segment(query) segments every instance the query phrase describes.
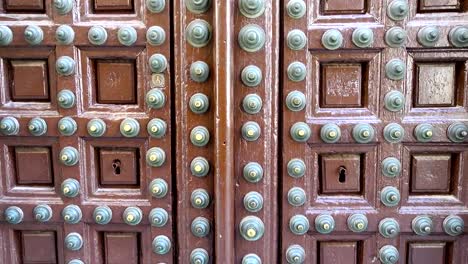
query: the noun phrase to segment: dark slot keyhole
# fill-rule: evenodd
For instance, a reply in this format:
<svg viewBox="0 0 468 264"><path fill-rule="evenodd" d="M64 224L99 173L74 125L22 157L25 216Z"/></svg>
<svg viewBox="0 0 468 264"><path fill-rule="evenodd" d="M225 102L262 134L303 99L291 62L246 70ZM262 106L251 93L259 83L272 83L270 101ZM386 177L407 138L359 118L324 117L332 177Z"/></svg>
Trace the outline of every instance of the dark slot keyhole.
<svg viewBox="0 0 468 264"><path fill-rule="evenodd" d="M342 166L340 166L338 170L339 172L339 181L340 183L344 183L346 180L346 167Z"/></svg>
<svg viewBox="0 0 468 264"><path fill-rule="evenodd" d="M114 169L114 174L116 175L120 175L121 171L121 167L120 169L121 164L120 160L116 159L117 160L114 160L112 164L112 168Z"/></svg>

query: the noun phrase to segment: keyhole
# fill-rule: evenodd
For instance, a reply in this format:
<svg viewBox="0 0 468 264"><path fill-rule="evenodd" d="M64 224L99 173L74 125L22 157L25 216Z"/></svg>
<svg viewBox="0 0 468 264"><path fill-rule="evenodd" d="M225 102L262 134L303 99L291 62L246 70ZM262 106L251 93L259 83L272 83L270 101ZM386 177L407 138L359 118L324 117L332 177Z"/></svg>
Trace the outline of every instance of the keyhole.
<svg viewBox="0 0 468 264"><path fill-rule="evenodd" d="M114 169L114 174L116 175L120 175L121 169L120 170L121 161L117 159L115 160L114 160L112 164L112 168Z"/></svg>
<svg viewBox="0 0 468 264"><path fill-rule="evenodd" d="M340 166L338 170L339 172L339 181L340 183L344 183L346 180L346 167L342 166Z"/></svg>

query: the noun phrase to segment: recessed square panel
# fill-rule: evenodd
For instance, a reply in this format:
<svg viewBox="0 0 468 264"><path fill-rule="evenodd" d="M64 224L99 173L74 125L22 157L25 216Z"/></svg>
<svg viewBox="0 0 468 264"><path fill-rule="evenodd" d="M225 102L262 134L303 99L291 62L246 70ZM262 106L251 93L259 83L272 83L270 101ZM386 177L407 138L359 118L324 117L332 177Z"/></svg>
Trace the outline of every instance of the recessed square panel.
<svg viewBox="0 0 468 264"><path fill-rule="evenodd" d="M447 243L434 243L428 242L424 243L409 243L408 258L407 263L412 264L427 263L434 264L438 264L453 263L449 261L449 255L451 254L446 254L450 247Z"/></svg>
<svg viewBox="0 0 468 264"><path fill-rule="evenodd" d="M450 187L452 171L453 170L452 166L456 157L450 154L413 154L411 160L411 192L416 193L442 193L446 194L450 193Z"/></svg>
<svg viewBox="0 0 468 264"><path fill-rule="evenodd" d="M139 170L138 165L139 155L138 149L129 149L125 148L121 149L105 149L98 149L100 173L100 186L105 187L116 187L120 186L125 187L139 187Z"/></svg>
<svg viewBox="0 0 468 264"><path fill-rule="evenodd" d="M358 264L358 242L319 242L319 251L317 255L319 258L318 263L323 264L334 264L339 263L354 264Z"/></svg>
<svg viewBox="0 0 468 264"><path fill-rule="evenodd" d="M21 231L22 256L23 264L52 264L57 263L57 256L56 233L54 232L49 232Z"/></svg>
<svg viewBox="0 0 468 264"><path fill-rule="evenodd" d="M418 63L416 66L416 78L415 93L416 101L415 99L416 106L423 107L429 107L434 106L441 107L454 106L456 99L456 63Z"/></svg>
<svg viewBox="0 0 468 264"><path fill-rule="evenodd" d="M361 155L357 154L331 154L329 155L321 155L320 158L321 162L320 166L321 188L323 194L359 193L361 190Z"/></svg>
<svg viewBox="0 0 468 264"><path fill-rule="evenodd" d="M421 12L438 12L461 11L462 5L461 0L419 0L418 11Z"/></svg>
<svg viewBox="0 0 468 264"><path fill-rule="evenodd" d="M334 63L330 64L321 64L321 79L320 83L321 87L321 107L326 108L347 108L362 107L363 105L362 99L363 91L363 85L365 82L363 79L363 65L359 63Z"/></svg>
<svg viewBox="0 0 468 264"><path fill-rule="evenodd" d="M94 10L98 12L104 12L109 11L113 12L118 11L132 11L133 9L133 0L94 0Z"/></svg>
<svg viewBox="0 0 468 264"><path fill-rule="evenodd" d="M346 1L338 0L321 0L321 13L327 15L351 14L361 14L366 12L366 10L367 0L350 0Z"/></svg>
<svg viewBox="0 0 468 264"><path fill-rule="evenodd" d="M104 235L104 252L105 259L104 263L111 264L117 264L121 263L132 264L139 264L140 262L139 255L140 257L140 248L139 233L109 233L105 232Z"/></svg>
<svg viewBox="0 0 468 264"><path fill-rule="evenodd" d="M97 102L103 104L136 104L136 93L135 60L125 60L121 61L117 60L96 60L96 73Z"/></svg>
<svg viewBox="0 0 468 264"><path fill-rule="evenodd" d="M48 68L46 60L12 60L10 63L10 79L11 99L14 101L50 101L49 96L49 91Z"/></svg>
<svg viewBox="0 0 468 264"><path fill-rule="evenodd" d="M5 3L5 10L8 12L33 12L42 13L45 11L45 7L44 0L6 0Z"/></svg>
<svg viewBox="0 0 468 264"><path fill-rule="evenodd" d="M15 147L14 150L15 155L16 171L16 183L19 185L28 185L32 186L36 185L47 186L53 186L54 182L53 175L51 153L51 149L47 147Z"/></svg>

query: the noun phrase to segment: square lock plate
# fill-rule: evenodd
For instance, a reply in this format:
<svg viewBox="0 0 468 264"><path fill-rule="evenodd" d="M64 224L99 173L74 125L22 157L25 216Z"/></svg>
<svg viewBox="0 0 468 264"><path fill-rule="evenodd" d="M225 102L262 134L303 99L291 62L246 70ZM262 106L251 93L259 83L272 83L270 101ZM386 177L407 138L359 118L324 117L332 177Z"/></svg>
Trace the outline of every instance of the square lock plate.
<svg viewBox="0 0 468 264"><path fill-rule="evenodd" d="M139 233L112 233L104 232L104 237L105 263L117 263L136 264L140 263L139 258L139 252L141 252L139 245L140 245L139 238Z"/></svg>
<svg viewBox="0 0 468 264"><path fill-rule="evenodd" d="M136 104L136 71L135 60L97 60L96 62L97 102L104 104Z"/></svg>
<svg viewBox="0 0 468 264"><path fill-rule="evenodd" d="M47 231L48 232L26 231L22 231L21 234L22 258L22 263L44 263L53 264L57 263L57 254L56 233Z"/></svg>
<svg viewBox="0 0 468 264"><path fill-rule="evenodd" d="M322 194L337 194L361 193L361 155L357 154L333 154L331 155L320 155L320 166L321 188Z"/></svg>
<svg viewBox="0 0 468 264"><path fill-rule="evenodd" d="M98 153L99 157L100 172L100 185L103 187L138 187L140 182L139 171L139 154L138 149L124 148L126 149L99 149Z"/></svg>
<svg viewBox="0 0 468 264"><path fill-rule="evenodd" d="M365 83L363 76L363 70L365 73L367 69L363 69L363 65L359 63L332 63L330 64L325 64L321 65L322 76L321 77L321 106L325 108L332 108L337 107L341 108L352 107L362 107L363 84Z"/></svg>
<svg viewBox="0 0 468 264"><path fill-rule="evenodd" d="M14 150L15 155L16 171L16 183L19 185L27 185L32 186L36 185L47 186L53 186L54 182L53 175L51 153L51 149L47 147L15 147Z"/></svg>
<svg viewBox="0 0 468 264"><path fill-rule="evenodd" d="M12 101L49 101L49 91L48 70L47 61L37 60L26 61L18 60L10 61L11 96Z"/></svg>
<svg viewBox="0 0 468 264"><path fill-rule="evenodd" d="M446 154L413 154L411 160L411 192L419 194L426 193L432 193L446 194L450 193L450 185L452 173L452 167L458 167L452 163L457 161L456 155Z"/></svg>

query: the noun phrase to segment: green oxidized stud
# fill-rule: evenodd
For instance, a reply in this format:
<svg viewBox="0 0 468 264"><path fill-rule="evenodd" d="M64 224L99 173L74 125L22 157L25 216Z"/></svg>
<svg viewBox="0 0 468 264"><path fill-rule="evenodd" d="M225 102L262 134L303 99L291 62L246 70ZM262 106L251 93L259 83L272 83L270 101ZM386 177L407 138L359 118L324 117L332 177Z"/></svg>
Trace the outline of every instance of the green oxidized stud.
<svg viewBox="0 0 468 264"><path fill-rule="evenodd" d="M75 62L71 57L67 56L63 56L59 58L58 59L56 63L56 72L60 75L65 76L69 76L75 73Z"/></svg>
<svg viewBox="0 0 468 264"><path fill-rule="evenodd" d="M207 128L203 126L197 126L192 129L190 135L190 139L193 145L200 147L206 146L208 143L210 139L210 134Z"/></svg>
<svg viewBox="0 0 468 264"><path fill-rule="evenodd" d="M343 37L340 31L335 29L330 29L325 32L322 36L322 44L326 49L331 50L335 50L340 48L343 44Z"/></svg>
<svg viewBox="0 0 468 264"><path fill-rule="evenodd" d="M123 221L127 224L133 226L138 225L141 221L143 217L143 213L141 209L138 207L127 207L124 211L122 215Z"/></svg>
<svg viewBox="0 0 468 264"><path fill-rule="evenodd" d="M163 149L162 149L158 147L154 147L149 149L146 155L146 162L149 166L154 167L161 167L164 163L166 159L166 155Z"/></svg>
<svg viewBox="0 0 468 264"><path fill-rule="evenodd" d="M306 123L302 122L296 122L290 129L290 135L294 141L301 142L305 142L310 138L311 134L311 130L309 126Z"/></svg>
<svg viewBox="0 0 468 264"><path fill-rule="evenodd" d="M28 130L32 136L40 136L46 134L47 132L48 127L46 122L44 119L37 117L32 119L31 119L28 124Z"/></svg>
<svg viewBox="0 0 468 264"><path fill-rule="evenodd" d="M238 42L241 48L246 51L249 52L255 52L260 50L264 47L265 41L265 33L264 29L259 26L255 24L251 24L244 26L240 31L238 37Z"/></svg>
<svg viewBox="0 0 468 264"><path fill-rule="evenodd" d="M307 42L307 37L303 31L297 29L293 29L295 30L290 31L287 36L287 45L290 49L295 50L300 50L304 48L306 46Z"/></svg>
<svg viewBox="0 0 468 264"><path fill-rule="evenodd" d="M187 26L185 34L187 42L192 46L196 48L200 48L205 46L210 42L211 38L211 33L212 29L210 24L206 21L201 19L198 19L194 20Z"/></svg>
<svg viewBox="0 0 468 264"><path fill-rule="evenodd" d="M8 136L18 135L20 126L17 119L13 117L4 117L0 122L0 130L1 134Z"/></svg>
<svg viewBox="0 0 468 264"><path fill-rule="evenodd" d="M297 62L293 62L288 66L287 71L288 79L294 82L299 82L304 80L306 76L307 72L306 71L306 66L301 62L295 61Z"/></svg>
<svg viewBox="0 0 468 264"><path fill-rule="evenodd" d="M394 1L390 2L387 8L387 16L393 20L397 21L405 19L409 11L408 2L404 0L392 0Z"/></svg>
<svg viewBox="0 0 468 264"><path fill-rule="evenodd" d="M120 133L125 137L135 137L139 134L140 130L140 126L138 121L136 119L132 118L125 118L120 124Z"/></svg>
<svg viewBox="0 0 468 264"><path fill-rule="evenodd" d="M148 217L150 222L152 226L157 227L164 227L167 223L169 219L169 216L166 210L162 208L155 208L151 210Z"/></svg>
<svg viewBox="0 0 468 264"><path fill-rule="evenodd" d="M432 26L427 26L423 28L422 28L418 31L417 38L418 41L422 46L427 47L433 47L436 45L440 38L440 31L438 27Z"/></svg>
<svg viewBox="0 0 468 264"><path fill-rule="evenodd" d="M468 135L468 126L463 123L459 122L455 122L450 125L447 130L447 135L450 140L451 141L457 143L464 142Z"/></svg>
<svg viewBox="0 0 468 264"><path fill-rule="evenodd" d="M52 209L49 205L45 204L38 204L33 210L33 215L35 220L42 223L48 222L52 217L53 215Z"/></svg>
<svg viewBox="0 0 468 264"><path fill-rule="evenodd" d="M400 201L400 193L397 188L390 186L386 186L388 187L384 187L381 191L380 199L383 204L388 207L392 207L397 206Z"/></svg>
<svg viewBox="0 0 468 264"><path fill-rule="evenodd" d="M136 42L137 38L137 33L135 29L133 27L129 26L123 26L118 29L117 37L118 39L121 44L127 46L131 46Z"/></svg>
<svg viewBox="0 0 468 264"><path fill-rule="evenodd" d="M195 157L191 162L190 168L192 175L193 175L197 177L204 177L209 173L210 167L209 163L207 159L203 157Z"/></svg>
<svg viewBox="0 0 468 264"><path fill-rule="evenodd" d="M386 94L384 100L385 108L389 111L393 112L397 112L403 109L404 107L405 101L405 97L401 92L397 91L393 90L395 91L391 91Z"/></svg>
<svg viewBox="0 0 468 264"><path fill-rule="evenodd" d="M204 13L210 9L211 4L211 0L186 0L185 3L186 6L189 11L193 13L198 14Z"/></svg>
<svg viewBox="0 0 468 264"><path fill-rule="evenodd" d="M340 140L341 135L341 131L339 126L335 124L331 124L331 123L323 126L321 129L320 135L322 140L326 143L335 143Z"/></svg>
<svg viewBox="0 0 468 264"><path fill-rule="evenodd" d="M242 264L262 264L261 258L257 255L252 253L250 254L246 254L248 255L243 256L242 260Z"/></svg>
<svg viewBox="0 0 468 264"><path fill-rule="evenodd" d="M354 44L358 47L362 48L366 48L372 46L374 39L374 35L372 30L368 28L359 28L355 30L354 29L352 36L352 40Z"/></svg>
<svg viewBox="0 0 468 264"><path fill-rule="evenodd" d="M164 72L167 68L168 63L166 58L164 55L160 54L154 54L149 58L148 62L150 69L152 73L160 73Z"/></svg>
<svg viewBox="0 0 468 264"><path fill-rule="evenodd" d="M294 215L294 216L290 218L289 225L290 230L293 234L298 235L302 235L306 233L309 229L309 222L307 218L303 215Z"/></svg>
<svg viewBox="0 0 468 264"><path fill-rule="evenodd" d="M461 235L464 231L464 222L462 218L458 216L454 215L449 215L444 219L443 224L443 228L445 233L451 236L456 236Z"/></svg>
<svg viewBox="0 0 468 264"><path fill-rule="evenodd" d="M208 264L209 262L209 257L208 253L205 249L199 248L195 248L195 249L191 251L190 258L190 264Z"/></svg>
<svg viewBox="0 0 468 264"><path fill-rule="evenodd" d="M243 199L244 208L248 211L251 212L259 212L263 207L263 198L261 194L257 192L253 191L246 194Z"/></svg>
<svg viewBox="0 0 468 264"><path fill-rule="evenodd" d="M396 247L395 247L391 245L384 245L379 251L379 259L382 263L383 264L395 264L398 262L399 258L399 253Z"/></svg>
<svg viewBox="0 0 468 264"><path fill-rule="evenodd" d="M385 37L385 41L389 47L399 47L403 46L406 42L407 38L407 34L406 32L403 28L399 27L392 27L386 32Z"/></svg>
<svg viewBox="0 0 468 264"><path fill-rule="evenodd" d="M70 264L86 264L84 262L78 259L74 259L72 260L71 260L67 263Z"/></svg>
<svg viewBox="0 0 468 264"><path fill-rule="evenodd" d="M191 205L195 208L199 209L203 209L208 207L210 202L210 198L208 193L206 190L202 189L196 189L192 192L191 197Z"/></svg>
<svg viewBox="0 0 468 264"><path fill-rule="evenodd" d="M210 74L210 70L208 65L206 62L200 61L196 61L191 64L190 71L190 76L193 81L200 83L207 81L208 78Z"/></svg>
<svg viewBox="0 0 468 264"><path fill-rule="evenodd" d="M458 26L450 30L449 34L449 38L450 42L453 46L461 48L462 47L468 47L468 27L464 26Z"/></svg>
<svg viewBox="0 0 468 264"><path fill-rule="evenodd" d="M96 223L101 225L105 225L109 223L112 219L112 211L110 207L106 206L99 206L95 208L93 212L93 218Z"/></svg>
<svg viewBox="0 0 468 264"><path fill-rule="evenodd" d="M76 205L74 205L73 204L65 207L62 211L61 215L64 221L69 224L76 224L81 221L82 217L82 212L80 208Z"/></svg>
<svg viewBox="0 0 468 264"><path fill-rule="evenodd" d="M333 217L331 215L327 214L321 214L315 218L315 227L316 231L322 234L328 234L332 232L334 230L335 226L335 221Z"/></svg>
<svg viewBox="0 0 468 264"><path fill-rule="evenodd" d="M242 15L249 18L255 18L260 16L264 13L265 9L265 0L240 0L239 3L239 9Z"/></svg>
<svg viewBox="0 0 468 264"><path fill-rule="evenodd" d="M433 222L431 218L428 216L423 215L415 217L412 221L412 229L414 233L421 236L425 236L430 234L432 232L433 228Z"/></svg>
<svg viewBox="0 0 468 264"><path fill-rule="evenodd" d="M387 78L391 79L392 80L403 80L406 72L406 67L403 61L399 59L393 59L386 63L385 70Z"/></svg>
<svg viewBox="0 0 468 264"><path fill-rule="evenodd" d="M170 251L171 247L171 243L170 239L166 236L162 235L158 235L160 236L155 237L152 243L152 249L154 253L160 255L164 255L168 253Z"/></svg>
<svg viewBox="0 0 468 264"><path fill-rule="evenodd" d="M106 126L105 122L101 119L96 118L91 120L87 123L87 131L90 136L95 137L100 137L105 134L106 130Z"/></svg>
<svg viewBox="0 0 468 264"><path fill-rule="evenodd" d="M368 226L368 221L367 217L363 214L354 214L350 216L349 216L347 220L347 224L349 229L353 232L359 233L360 232L366 231Z"/></svg>
<svg viewBox="0 0 468 264"><path fill-rule="evenodd" d="M102 45L106 42L108 37L107 32L105 28L101 26L94 26L90 28L88 32L88 39L91 44L96 45Z"/></svg>
<svg viewBox="0 0 468 264"><path fill-rule="evenodd" d="M75 179L71 178L64 180L61 185L61 191L64 196L70 198L76 197L79 194L80 186L79 182Z"/></svg>
<svg viewBox="0 0 468 264"><path fill-rule="evenodd" d="M165 105L166 97L162 90L156 88L151 90L146 94L145 100L148 106L149 107L155 109L159 109L163 107Z"/></svg>
<svg viewBox="0 0 468 264"><path fill-rule="evenodd" d="M303 247L299 245L295 244L288 247L288 248L286 251L286 259L288 264L300 264L304 263L305 259L305 251Z"/></svg>
<svg viewBox="0 0 468 264"><path fill-rule="evenodd" d="M72 10L73 6L73 1L71 0L54 0L53 3L54 8L57 12L59 14L63 15L68 13Z"/></svg>
<svg viewBox="0 0 468 264"><path fill-rule="evenodd" d="M22 222L24 217L24 213L23 213L22 209L16 206L11 206L4 210L4 217L6 221L10 224L18 224Z"/></svg>
<svg viewBox="0 0 468 264"><path fill-rule="evenodd" d="M70 26L66 25L62 25L58 27L55 34L55 37L58 43L63 45L67 45L71 44L74 40L75 36L75 32L74 31Z"/></svg>
<svg viewBox="0 0 468 264"><path fill-rule="evenodd" d="M31 45L38 45L43 42L44 34L41 28L37 26L33 25L29 25L31 26L27 26L24 32L24 37L26 41L27 42Z"/></svg>
<svg viewBox="0 0 468 264"><path fill-rule="evenodd" d="M305 191L301 188L297 187L294 187L289 190L287 195L288 199L288 203L293 206L297 206L296 207L304 205L304 204L306 200L306 195Z"/></svg>
<svg viewBox="0 0 468 264"><path fill-rule="evenodd" d="M395 219L391 218L385 218L379 222L379 224L378 228L381 235L386 238L393 238L397 236L400 231L400 227L398 223Z"/></svg>
<svg viewBox="0 0 468 264"><path fill-rule="evenodd" d="M259 113L262 108L262 101L261 97L256 94L248 94L243 100L243 101L242 105L245 112L249 114L255 114Z"/></svg>
<svg viewBox="0 0 468 264"><path fill-rule="evenodd" d="M65 247L69 250L73 251L77 251L81 249L83 245L83 241L82 237L79 233L73 232L66 236L64 241Z"/></svg>
<svg viewBox="0 0 468 264"><path fill-rule="evenodd" d="M160 13L164 10L165 6L165 0L146 0L146 6L148 10L152 13Z"/></svg>
<svg viewBox="0 0 468 264"><path fill-rule="evenodd" d="M304 109L306 105L306 98L304 94L302 92L298 91L293 91L289 93L286 98L286 105L289 110L296 112L300 111Z"/></svg>
<svg viewBox="0 0 468 264"><path fill-rule="evenodd" d="M149 190L151 194L154 198L163 198L167 195L168 191L168 185L166 181L160 178L158 178L151 181L151 183L149 185Z"/></svg>
<svg viewBox="0 0 468 264"><path fill-rule="evenodd" d="M375 131L373 127L369 124L358 124L353 128L352 133L353 137L356 142L361 143L367 143L371 142L374 138L375 134Z"/></svg>
<svg viewBox="0 0 468 264"><path fill-rule="evenodd" d="M263 221L259 218L255 216L245 216L241 221L239 227L241 236L246 240L249 241L256 241L258 240L263 236L264 232L264 225Z"/></svg>
<svg viewBox="0 0 468 264"><path fill-rule="evenodd" d="M419 142L427 142L431 141L434 132L433 131L433 126L430 124L419 124L414 130L414 135Z"/></svg>
<svg viewBox="0 0 468 264"><path fill-rule="evenodd" d="M76 132L77 128L77 124L75 120L73 118L69 117L65 117L61 119L60 119L58 123L57 127L60 133L65 136L70 136L74 134Z"/></svg>
<svg viewBox="0 0 468 264"><path fill-rule="evenodd" d="M393 178L399 176L401 172L401 165L400 161L396 158L392 157L387 157L382 161L381 168L382 166L381 170L382 174L386 177Z"/></svg>
<svg viewBox="0 0 468 264"><path fill-rule="evenodd" d="M192 221L191 226L191 231L193 235L200 238L205 237L209 234L210 230L210 226L209 221L207 218L203 217L197 217Z"/></svg>
<svg viewBox="0 0 468 264"><path fill-rule="evenodd" d="M396 143L401 142L404 136L404 130L402 126L396 123L389 123L384 129L383 134L384 132L384 137L388 142L392 143Z"/></svg>
<svg viewBox="0 0 468 264"><path fill-rule="evenodd" d="M243 171L243 176L245 180L252 183L256 183L260 181L263 177L263 169L261 165L259 163L255 162L249 162L248 164L244 166Z"/></svg>
<svg viewBox="0 0 468 264"><path fill-rule="evenodd" d="M63 90L62 90L57 94L57 98L58 104L61 108L68 109L73 107L74 105L75 107L76 100L75 95L72 91L65 89Z"/></svg>
<svg viewBox="0 0 468 264"><path fill-rule="evenodd" d="M251 65L247 66L242 70L241 77L243 84L249 87L254 87L259 85L262 81L262 72L260 68L254 65Z"/></svg>
<svg viewBox="0 0 468 264"><path fill-rule="evenodd" d="M8 46L13 40L13 33L9 27L1 25L0 28L0 46Z"/></svg>
<svg viewBox="0 0 468 264"><path fill-rule="evenodd" d="M150 120L147 125L147 131L150 136L156 138L162 138L165 136L167 128L167 125L165 121L161 119L157 118L153 118L155 119Z"/></svg>
<svg viewBox="0 0 468 264"><path fill-rule="evenodd" d="M204 113L208 110L209 106L209 97L202 93L197 93L193 95L192 95L189 102L189 106L191 111L196 114L202 114Z"/></svg>
<svg viewBox="0 0 468 264"><path fill-rule="evenodd" d="M245 140L250 141L255 141L259 138L261 134L261 130L259 125L258 124L258 123L251 121L247 121L249 122L244 123L241 130L242 132L242 136Z"/></svg>
<svg viewBox="0 0 468 264"><path fill-rule="evenodd" d="M306 166L304 161L300 159L292 159L288 162L287 167L288 175L289 175L294 178L300 178L304 176L305 174Z"/></svg>
<svg viewBox="0 0 468 264"><path fill-rule="evenodd" d="M147 29L146 38L149 44L153 46L157 46L161 45L165 42L166 36L165 32L163 28L159 26L151 26L148 30Z"/></svg>
<svg viewBox="0 0 468 264"><path fill-rule="evenodd" d="M59 154L61 163L66 166L73 166L77 164L79 160L79 154L77 149L73 147L67 146L69 147L64 147Z"/></svg>
<svg viewBox="0 0 468 264"><path fill-rule="evenodd" d="M303 17L305 15L306 11L306 3L302 0L290 0L287 5L286 8L287 12L289 16L290 17L294 19L299 19Z"/></svg>

